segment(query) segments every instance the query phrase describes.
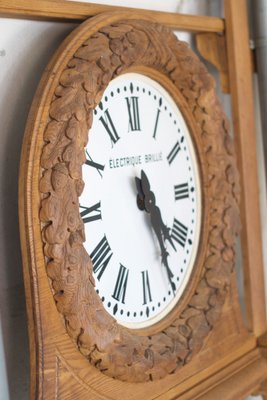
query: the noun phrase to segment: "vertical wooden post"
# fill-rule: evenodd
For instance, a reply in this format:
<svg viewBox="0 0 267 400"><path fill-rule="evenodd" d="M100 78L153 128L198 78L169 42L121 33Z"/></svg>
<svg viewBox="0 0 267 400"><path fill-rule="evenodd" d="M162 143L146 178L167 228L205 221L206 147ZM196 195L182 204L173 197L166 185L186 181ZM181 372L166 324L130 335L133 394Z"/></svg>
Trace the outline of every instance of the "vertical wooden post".
<svg viewBox="0 0 267 400"><path fill-rule="evenodd" d="M262 252L261 229L259 210L259 199L257 169L256 142L255 135L255 122L253 102L253 86L252 79L253 75L249 45L248 19L247 17L246 0L225 0L226 37L229 66L230 88L232 99L232 107L234 131L240 172L241 176L242 200L241 207L242 229L241 237L243 257L243 265L245 284L247 314L248 318L248 327L257 336L266 331L264 280Z"/></svg>

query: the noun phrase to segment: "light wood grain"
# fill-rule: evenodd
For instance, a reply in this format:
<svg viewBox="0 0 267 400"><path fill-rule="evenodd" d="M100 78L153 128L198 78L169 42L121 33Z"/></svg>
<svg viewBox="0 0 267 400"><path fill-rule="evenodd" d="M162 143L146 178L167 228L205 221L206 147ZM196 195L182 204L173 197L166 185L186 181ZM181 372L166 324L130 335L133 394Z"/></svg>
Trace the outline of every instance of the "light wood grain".
<svg viewBox="0 0 267 400"><path fill-rule="evenodd" d="M190 400L194 399L203 400L229 400L244 399L247 395L252 393L259 388L260 384L265 378L267 371L267 362L261 356L259 351L256 349L250 352L243 353L240 358L228 363L220 370L213 369L213 371L203 371L203 380L199 381L198 385L194 386L194 378L192 378L191 386L179 395L179 400ZM176 399L174 390L170 390L165 397L159 397L159 400L171 400ZM181 383L180 389L184 386ZM206 375L204 379L204 374Z"/></svg>
<svg viewBox="0 0 267 400"><path fill-rule="evenodd" d="M220 75L220 79L221 89L223 93L229 93L230 91L229 83L228 64L226 48L226 43L225 36L212 33L201 33L196 35L196 42L198 50L202 56L216 67Z"/></svg>
<svg viewBox="0 0 267 400"><path fill-rule="evenodd" d="M259 193L257 169L257 162L255 128L255 120L253 98L252 72L251 53L249 47L249 39L246 0L225 0L226 31L230 84L232 104L234 132L240 172L241 176L241 187L242 191L241 202L242 234L241 232L243 266L245 283L245 292L249 329L258 336L266 332L266 318L264 284L262 250L261 227L259 211Z"/></svg>
<svg viewBox="0 0 267 400"><path fill-rule="evenodd" d="M71 20L83 21L88 18L104 12L115 11L119 11L140 12L145 17L149 17L164 25L176 30L199 32L217 32L219 33L224 31L224 23L223 19L215 17L180 14L149 10L137 9L99 4L82 3L69 1L59 0L55 1L51 0L0 0L0 15L5 16L10 16L24 18L36 18L48 20L58 19L66 21Z"/></svg>
<svg viewBox="0 0 267 400"><path fill-rule="evenodd" d="M200 386L198 389L199 395L191 397L187 396L181 398L181 400L191 400L192 398L200 400L208 400L221 399L226 400L245 399L249 393L252 393L257 390L261 382L265 379L267 371L267 362L258 355L257 357L257 351L242 357L239 361L235 362L223 371L219 372L216 377L217 379L217 385L213 388L213 382L214 377L210 377L205 384L210 383L207 386L208 390L200 392ZM218 375L222 378L218 385Z"/></svg>

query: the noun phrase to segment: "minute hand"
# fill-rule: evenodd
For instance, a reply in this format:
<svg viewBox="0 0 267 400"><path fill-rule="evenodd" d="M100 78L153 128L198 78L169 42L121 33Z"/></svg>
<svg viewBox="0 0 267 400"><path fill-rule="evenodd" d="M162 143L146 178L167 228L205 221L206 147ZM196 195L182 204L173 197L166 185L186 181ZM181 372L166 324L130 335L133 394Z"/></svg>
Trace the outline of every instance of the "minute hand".
<svg viewBox="0 0 267 400"><path fill-rule="evenodd" d="M164 243L165 238L170 241L172 245L168 227L163 223L160 210L158 206L156 206L156 201L154 193L150 189L150 184L148 179L144 171L142 169L141 174L141 184L142 192L144 196L144 209L150 214L151 222L152 227L155 233L158 240L161 251L161 256L163 265L165 266L170 284L174 293L176 289L175 285L172 281L173 274L169 267L167 258L169 254L166 249Z"/></svg>
<svg viewBox="0 0 267 400"><path fill-rule="evenodd" d="M173 293L175 292L176 288L176 287L172 279L174 275L173 274L169 267L167 258L169 254L164 244L163 235L164 229L168 229L165 225L162 220L160 209L155 205L153 205L150 210L151 224L154 231L158 240L161 252L161 257L163 265L165 266L168 277L168 279L172 288Z"/></svg>

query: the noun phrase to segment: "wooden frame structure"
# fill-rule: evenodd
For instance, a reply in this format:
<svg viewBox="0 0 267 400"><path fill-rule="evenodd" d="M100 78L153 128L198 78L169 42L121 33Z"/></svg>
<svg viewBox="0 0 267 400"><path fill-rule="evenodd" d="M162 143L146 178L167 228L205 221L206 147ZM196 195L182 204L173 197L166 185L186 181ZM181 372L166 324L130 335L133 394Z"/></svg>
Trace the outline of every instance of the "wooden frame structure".
<svg viewBox="0 0 267 400"><path fill-rule="evenodd" d="M267 400L267 344L264 281L258 188L255 131L255 122L253 104L253 92L252 77L253 71L249 46L249 38L246 5L245 0L224 0L225 19L210 17L202 17L144 10L137 10L143 15L164 24L173 29L193 32L197 34L199 50L206 58L215 64L223 77L223 89L231 93L233 122L241 182L242 194L241 198L242 244L242 261L245 285L245 297L247 312L247 325L251 335L251 341L249 346L244 346L243 350L219 366L214 374L212 368L204 370L197 381L192 377L180 385L179 398L184 399L241 399L252 393L262 394ZM47 0L32 1L16 0L0 0L0 15L6 17L25 18L64 21L82 21L90 17L106 11L117 11L125 8L93 4ZM178 394L177 389L171 389L164 399L175 399ZM83 399L82 395L76 399Z"/></svg>

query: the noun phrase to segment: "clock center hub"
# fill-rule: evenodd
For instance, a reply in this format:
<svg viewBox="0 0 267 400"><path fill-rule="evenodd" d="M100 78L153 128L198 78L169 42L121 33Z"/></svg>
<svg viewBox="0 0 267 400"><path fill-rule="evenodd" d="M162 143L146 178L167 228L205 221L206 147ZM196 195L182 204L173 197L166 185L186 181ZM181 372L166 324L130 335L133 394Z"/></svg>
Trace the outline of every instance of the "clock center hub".
<svg viewBox="0 0 267 400"><path fill-rule="evenodd" d="M135 183L135 178L141 176L141 170L145 170L150 179L153 190L157 197L157 201L161 207L165 222L169 225L172 223L174 205L172 188L164 183L168 174L169 167L160 147L154 139L144 134L134 134L120 139L116 145L112 149L108 158L103 176L103 191L101 203L102 217L108 242L121 263L132 267L141 271L145 265L152 265L159 259L160 251L147 214L140 212L137 203L137 193Z"/></svg>

